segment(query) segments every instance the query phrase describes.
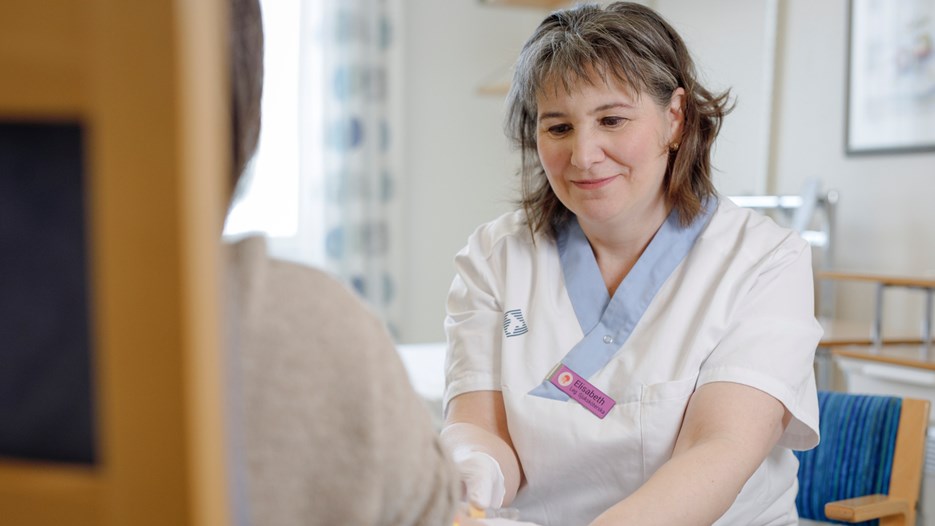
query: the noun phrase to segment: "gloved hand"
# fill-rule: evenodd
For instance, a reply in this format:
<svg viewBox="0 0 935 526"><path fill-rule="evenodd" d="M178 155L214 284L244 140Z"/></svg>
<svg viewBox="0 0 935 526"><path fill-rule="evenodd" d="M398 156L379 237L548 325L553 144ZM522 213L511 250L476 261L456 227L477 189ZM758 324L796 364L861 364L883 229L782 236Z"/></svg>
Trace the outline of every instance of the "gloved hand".
<svg viewBox="0 0 935 526"><path fill-rule="evenodd" d="M453 458L465 489L465 499L476 507L481 509L502 507L505 495L505 485L504 476L499 465L494 458L483 452L462 449L454 451Z"/></svg>

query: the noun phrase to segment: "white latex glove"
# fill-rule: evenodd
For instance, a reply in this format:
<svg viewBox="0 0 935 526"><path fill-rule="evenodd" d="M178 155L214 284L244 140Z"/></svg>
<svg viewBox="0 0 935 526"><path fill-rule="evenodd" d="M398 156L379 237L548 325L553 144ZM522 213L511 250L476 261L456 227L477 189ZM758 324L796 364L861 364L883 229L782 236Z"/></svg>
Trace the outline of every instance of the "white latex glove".
<svg viewBox="0 0 935 526"><path fill-rule="evenodd" d="M466 491L466 499L476 507L482 509L502 507L505 494L505 485L504 476L500 467L494 458L484 452L465 450L459 451L455 450L453 458Z"/></svg>

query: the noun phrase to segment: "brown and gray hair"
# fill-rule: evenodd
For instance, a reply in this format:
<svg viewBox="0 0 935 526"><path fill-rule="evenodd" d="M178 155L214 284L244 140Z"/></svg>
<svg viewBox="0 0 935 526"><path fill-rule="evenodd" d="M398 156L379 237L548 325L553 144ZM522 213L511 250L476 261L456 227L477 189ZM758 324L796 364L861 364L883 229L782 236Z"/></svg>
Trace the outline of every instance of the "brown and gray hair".
<svg viewBox="0 0 935 526"><path fill-rule="evenodd" d="M537 96L547 89L563 89L569 93L578 82L616 81L640 94L647 94L660 106L668 105L675 89L682 87L685 91L683 106L684 120L678 147L670 152L664 182L667 201L679 212L681 224L688 224L701 212L704 200L715 193L711 177L710 152L724 117L731 109L729 91L714 94L699 84L693 61L681 37L660 15L645 6L628 2L617 2L604 7L592 4L580 5L550 14L526 42L515 65L513 80L507 100L506 133L522 156L521 176L522 196L520 203L525 210L528 223L533 232L545 231L552 234L571 214L552 192L537 153Z"/></svg>

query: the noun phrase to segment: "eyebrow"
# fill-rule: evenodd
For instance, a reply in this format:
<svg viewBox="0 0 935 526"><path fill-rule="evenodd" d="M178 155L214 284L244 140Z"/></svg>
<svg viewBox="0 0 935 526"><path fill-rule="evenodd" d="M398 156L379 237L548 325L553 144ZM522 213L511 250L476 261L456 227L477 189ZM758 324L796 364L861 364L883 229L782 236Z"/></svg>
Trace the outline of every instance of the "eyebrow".
<svg viewBox="0 0 935 526"><path fill-rule="evenodd" d="M630 109L634 108L634 105L621 102L614 102L601 105L590 111L589 114L593 114L617 108ZM565 117L565 113L561 112L546 112L541 114L540 113L538 120L540 121L551 118L560 118Z"/></svg>

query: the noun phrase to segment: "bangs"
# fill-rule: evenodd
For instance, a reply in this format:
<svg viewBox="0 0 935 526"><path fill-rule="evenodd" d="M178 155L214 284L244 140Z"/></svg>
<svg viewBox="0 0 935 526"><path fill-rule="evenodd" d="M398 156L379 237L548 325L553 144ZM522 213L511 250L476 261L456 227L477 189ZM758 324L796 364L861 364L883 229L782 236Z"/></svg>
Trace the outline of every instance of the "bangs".
<svg viewBox="0 0 935 526"><path fill-rule="evenodd" d="M536 113L535 102L538 96L549 90L556 94L563 90L567 95L583 83L592 86L602 81L607 86L616 85L621 86L637 98L651 85L643 72L653 67L640 59L634 50L607 39L598 38L587 40L576 34L561 34L557 38L541 40L527 57L537 67L521 67L516 70L525 73L525 77L517 76L518 89L526 93L520 98L534 105L526 110Z"/></svg>

